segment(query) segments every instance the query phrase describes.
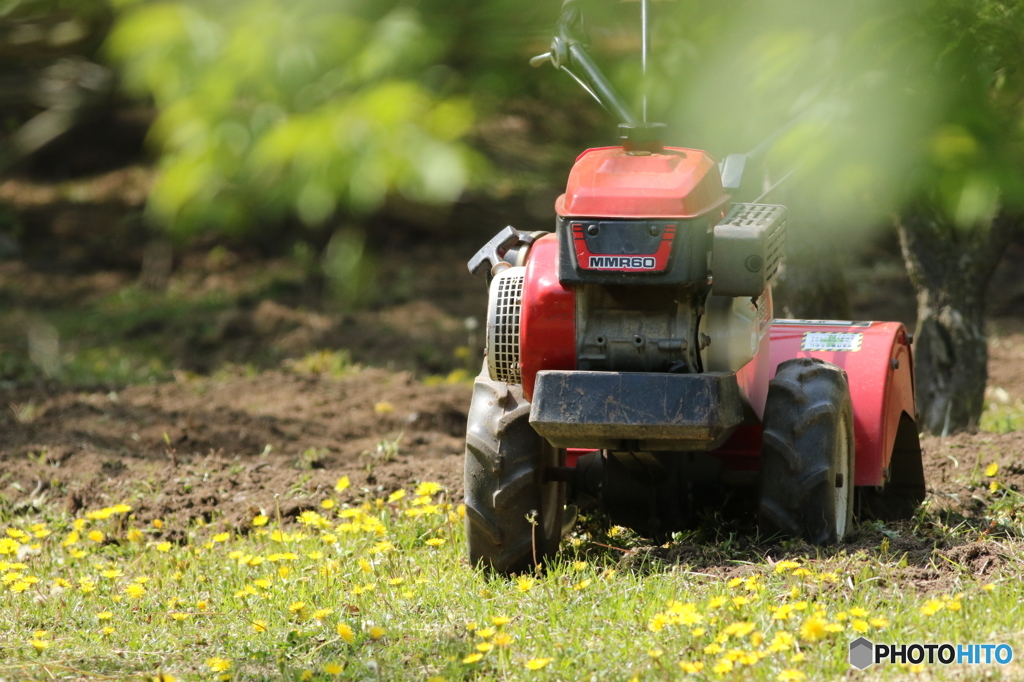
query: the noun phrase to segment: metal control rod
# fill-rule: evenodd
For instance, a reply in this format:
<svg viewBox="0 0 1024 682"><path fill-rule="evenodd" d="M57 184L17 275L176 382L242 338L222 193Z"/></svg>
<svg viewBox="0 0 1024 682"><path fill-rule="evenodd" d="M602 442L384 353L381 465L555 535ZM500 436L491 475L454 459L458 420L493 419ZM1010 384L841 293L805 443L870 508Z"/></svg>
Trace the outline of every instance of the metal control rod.
<svg viewBox="0 0 1024 682"><path fill-rule="evenodd" d="M642 93L642 121L646 124L648 120L647 107L647 64L649 48L649 35L648 30L649 12L649 0L641 0L641 39Z"/></svg>
<svg viewBox="0 0 1024 682"><path fill-rule="evenodd" d="M635 115L604 76L580 43L570 42L567 49L572 65L581 72L584 79L604 106L608 109L624 123L635 124L637 120Z"/></svg>

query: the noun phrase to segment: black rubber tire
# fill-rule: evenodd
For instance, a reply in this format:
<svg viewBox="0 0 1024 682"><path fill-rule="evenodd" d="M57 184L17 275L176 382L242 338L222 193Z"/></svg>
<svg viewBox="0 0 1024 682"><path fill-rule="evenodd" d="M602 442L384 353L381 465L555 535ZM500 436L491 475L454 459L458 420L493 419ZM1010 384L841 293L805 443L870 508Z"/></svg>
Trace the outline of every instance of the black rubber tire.
<svg viewBox="0 0 1024 682"><path fill-rule="evenodd" d="M504 575L527 571L556 553L561 539L567 484L559 482L543 482L542 477L546 467L564 465L564 450L553 449L529 424L530 405L523 396L521 386L492 381L485 370L476 379L469 413L465 462L466 535L470 562Z"/></svg>
<svg viewBox="0 0 1024 682"><path fill-rule="evenodd" d="M798 358L782 363L770 384L764 411L758 525L762 535L784 535L822 546L839 542L852 526L854 502L854 443L852 406L846 373L835 365L813 358Z"/></svg>

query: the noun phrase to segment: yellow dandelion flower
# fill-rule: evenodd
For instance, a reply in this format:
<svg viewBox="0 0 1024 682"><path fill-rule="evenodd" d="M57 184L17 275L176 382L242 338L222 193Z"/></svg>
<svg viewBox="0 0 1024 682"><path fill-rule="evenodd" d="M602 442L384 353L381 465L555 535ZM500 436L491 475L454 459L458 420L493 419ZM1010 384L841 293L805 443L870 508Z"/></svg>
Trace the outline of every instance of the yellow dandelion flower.
<svg viewBox="0 0 1024 682"><path fill-rule="evenodd" d="M513 637L507 633L503 632L499 632L493 637L492 641L496 646L503 647L509 646L513 641Z"/></svg>
<svg viewBox="0 0 1024 682"><path fill-rule="evenodd" d="M334 487L335 491L340 492L344 491L350 487L350 481L347 475L339 478Z"/></svg>
<svg viewBox="0 0 1024 682"><path fill-rule="evenodd" d="M826 632L831 633L836 633L841 632L845 630L845 626L840 623L828 623L824 628ZM862 620L858 622L863 622Z"/></svg>
<svg viewBox="0 0 1024 682"><path fill-rule="evenodd" d="M726 658L720 658L712 668L712 671L720 675L730 672L735 667L732 661Z"/></svg>
<svg viewBox="0 0 1024 682"><path fill-rule="evenodd" d="M399 489L390 494L387 499L387 503L392 503L396 502L400 500L406 496L406 491L403 489Z"/></svg>
<svg viewBox="0 0 1024 682"><path fill-rule="evenodd" d="M380 401L375 404L373 409L375 413L380 414L385 414L390 413L394 411L394 407L391 402L385 401Z"/></svg>
<svg viewBox="0 0 1024 682"><path fill-rule="evenodd" d="M650 657L656 659L661 657L664 653L663 649L659 649L655 648L657 649L652 649L647 652Z"/></svg>
<svg viewBox="0 0 1024 682"><path fill-rule="evenodd" d="M996 586L992 583L987 583L981 588L984 590L990 592L994 590Z"/></svg>
<svg viewBox="0 0 1024 682"><path fill-rule="evenodd" d="M723 596L718 596L711 599L708 604L708 608L712 609L716 609L721 607L727 602L727 598Z"/></svg>
<svg viewBox="0 0 1024 682"><path fill-rule="evenodd" d="M874 628L877 629L882 629L886 628L889 624L888 620L884 618L880 617L868 619L868 623Z"/></svg>
<svg viewBox="0 0 1024 682"><path fill-rule="evenodd" d="M37 654L41 654L45 649L49 648L50 642L40 639L31 639L27 642L36 650Z"/></svg>
<svg viewBox="0 0 1024 682"><path fill-rule="evenodd" d="M115 628L108 626L104 626L100 631L102 635L106 636L110 636L116 632Z"/></svg>
<svg viewBox="0 0 1024 682"><path fill-rule="evenodd" d="M472 620L467 622L466 627L469 632L473 632L478 629L478 625L476 621Z"/></svg>
<svg viewBox="0 0 1024 682"><path fill-rule="evenodd" d="M147 592L143 585L136 583L132 583L125 587L124 591L127 596L132 599L137 599L142 597Z"/></svg>
<svg viewBox="0 0 1024 682"><path fill-rule="evenodd" d="M812 642L819 640L826 636L827 632L826 627L827 623L824 619L816 616L810 616L805 620L800 629L800 634L801 638L807 641Z"/></svg>
<svg viewBox="0 0 1024 682"><path fill-rule="evenodd" d="M188 618L188 614L180 612L173 612L168 615L171 619L177 622L182 622Z"/></svg>
<svg viewBox="0 0 1024 682"><path fill-rule="evenodd" d="M931 616L943 609L945 605L942 601L934 599L930 599L922 606L920 610L923 615L927 616Z"/></svg>
<svg viewBox="0 0 1024 682"><path fill-rule="evenodd" d="M230 659L215 657L206 660L206 665L215 672L223 672L229 670L231 667L232 663Z"/></svg>
<svg viewBox="0 0 1024 682"><path fill-rule="evenodd" d="M329 608L322 608L314 611L313 616L314 619L321 622L331 615L333 613L333 609Z"/></svg>
<svg viewBox="0 0 1024 682"><path fill-rule="evenodd" d="M543 658L537 658L531 659L525 662L524 665L527 669L534 671L542 669L553 661L553 658L547 657Z"/></svg>
<svg viewBox="0 0 1024 682"><path fill-rule="evenodd" d="M690 632L693 637L702 637L706 631L702 626L698 628L693 628Z"/></svg>
<svg viewBox="0 0 1024 682"><path fill-rule="evenodd" d="M475 645L475 649L483 653L487 653L494 648L493 644L489 642L482 642Z"/></svg>
<svg viewBox="0 0 1024 682"><path fill-rule="evenodd" d="M476 631L476 635L480 637L485 639L489 638L495 634L496 630L494 627L487 627L489 628L480 629Z"/></svg>
<svg viewBox="0 0 1024 682"><path fill-rule="evenodd" d="M263 620L257 620L252 622L253 630L257 633L262 633L268 631L268 626L267 621Z"/></svg>
<svg viewBox="0 0 1024 682"><path fill-rule="evenodd" d="M337 623L336 630L338 634L345 642L350 644L354 642L355 636L353 629L345 623Z"/></svg>
<svg viewBox="0 0 1024 682"><path fill-rule="evenodd" d="M710 655L715 655L720 653L724 650L719 644L715 643L707 645L703 649L703 653Z"/></svg>
<svg viewBox="0 0 1024 682"><path fill-rule="evenodd" d="M101 576L110 579L114 579L123 575L123 572L119 569L109 569L101 572Z"/></svg>
<svg viewBox="0 0 1024 682"><path fill-rule="evenodd" d="M744 596L739 596L732 599L732 603L737 607L745 605L749 603L749 599Z"/></svg>
<svg viewBox="0 0 1024 682"><path fill-rule="evenodd" d="M387 581L389 585L396 586L403 584L406 580L402 577L396 577L390 579Z"/></svg>
<svg viewBox="0 0 1024 682"><path fill-rule="evenodd" d="M496 626L500 627L507 624L512 620L506 616L491 616L491 622Z"/></svg>
<svg viewBox="0 0 1024 682"><path fill-rule="evenodd" d="M53 582L55 586L67 589L73 587L73 584L69 581L63 578L56 578Z"/></svg>
<svg viewBox="0 0 1024 682"><path fill-rule="evenodd" d="M160 519L154 519L151 523L151 525L155 528L159 530L163 528L164 526L164 522Z"/></svg>
<svg viewBox="0 0 1024 682"><path fill-rule="evenodd" d="M383 627L377 626L370 626L368 633L372 640L376 640L380 639L386 635L386 631Z"/></svg>
<svg viewBox="0 0 1024 682"><path fill-rule="evenodd" d="M96 614L97 619L102 622L111 620L113 616L112 612L108 611L104 611Z"/></svg>
<svg viewBox="0 0 1024 682"><path fill-rule="evenodd" d="M269 517L263 514L259 514L252 519L251 524L256 527L261 527L266 525L269 521Z"/></svg>
<svg viewBox="0 0 1024 682"><path fill-rule="evenodd" d="M1001 485L998 481L992 481L989 485L989 489L992 493L996 492L1000 489Z"/></svg>
<svg viewBox="0 0 1024 682"><path fill-rule="evenodd" d="M799 562L794 561L790 560L784 560L776 563L774 570L775 573L782 573L788 570L799 568L800 566Z"/></svg>
<svg viewBox="0 0 1024 682"><path fill-rule="evenodd" d="M858 618L865 618L869 615L868 611L860 607L853 607L848 610L848 614L853 617Z"/></svg>
<svg viewBox="0 0 1024 682"><path fill-rule="evenodd" d="M230 532L224 532L216 534L212 537L212 541L216 543L223 543L228 541L231 536Z"/></svg>
<svg viewBox="0 0 1024 682"><path fill-rule="evenodd" d="M206 611L209 606L207 600L200 600L196 602L196 608L200 611Z"/></svg>
<svg viewBox="0 0 1024 682"><path fill-rule="evenodd" d="M79 590L84 594L88 594L96 590L96 584L92 581L88 579L84 578L79 580Z"/></svg>
<svg viewBox="0 0 1024 682"><path fill-rule="evenodd" d="M700 661L695 662L685 661L680 661L678 665L686 674L698 674L704 670L704 663Z"/></svg>
<svg viewBox="0 0 1024 682"><path fill-rule="evenodd" d="M516 589L522 592L528 591L535 585L536 581L532 578L525 576L520 576L515 580Z"/></svg>
<svg viewBox="0 0 1024 682"><path fill-rule="evenodd" d="M993 477L997 475L1000 466L996 463L991 463L986 467L985 471L985 475L989 477Z"/></svg>
<svg viewBox="0 0 1024 682"><path fill-rule="evenodd" d="M331 499L325 499L320 502L321 508L329 510L335 507L336 503Z"/></svg>
<svg viewBox="0 0 1024 682"><path fill-rule="evenodd" d="M853 630L859 633L867 632L871 628L868 622L861 619L853 619L850 625Z"/></svg>
<svg viewBox="0 0 1024 682"><path fill-rule="evenodd" d="M101 543L105 540L105 535L102 531L98 530L94 530L89 532L87 536L89 540L95 543Z"/></svg>
<svg viewBox="0 0 1024 682"><path fill-rule="evenodd" d="M775 679L779 682L802 682L807 679L806 674L796 669L785 669L778 674Z"/></svg>
<svg viewBox="0 0 1024 682"><path fill-rule="evenodd" d="M484 654L477 652L468 655L461 660L465 664L473 664L481 660L484 656Z"/></svg>
<svg viewBox="0 0 1024 682"><path fill-rule="evenodd" d="M82 558L88 555L88 552L72 547L68 551L72 557L77 559Z"/></svg>
<svg viewBox="0 0 1024 682"><path fill-rule="evenodd" d="M161 672L151 678L151 682L177 682L177 678L170 674Z"/></svg>
<svg viewBox="0 0 1024 682"><path fill-rule="evenodd" d="M592 583L592 579L588 578L581 581L573 586L573 590L581 591L589 587Z"/></svg>
<svg viewBox="0 0 1024 682"><path fill-rule="evenodd" d="M793 655L789 659L791 663L800 663L804 661L806 657L804 652L800 652Z"/></svg>
<svg viewBox="0 0 1024 682"><path fill-rule="evenodd" d="M344 669L343 665L336 663L332 663L324 664L323 668L324 672L330 675L339 675Z"/></svg>
<svg viewBox="0 0 1024 682"><path fill-rule="evenodd" d="M443 490L442 486L435 482L421 482L417 487L415 491L415 495L420 496L431 496Z"/></svg>
<svg viewBox="0 0 1024 682"><path fill-rule="evenodd" d="M427 540L426 539L425 544L436 547L441 545L445 543L445 539L441 538L431 538Z"/></svg>
<svg viewBox="0 0 1024 682"><path fill-rule="evenodd" d="M314 674L312 670L304 669L300 675L300 681L305 682L313 678Z"/></svg>
<svg viewBox="0 0 1024 682"><path fill-rule="evenodd" d="M24 580L18 580L11 585L9 589L15 593L19 593L23 592L27 590L31 587L31 583Z"/></svg>
<svg viewBox="0 0 1024 682"><path fill-rule="evenodd" d="M139 529L132 528L127 532L126 536L129 541L134 542L141 542L144 538L143 534Z"/></svg>
<svg viewBox="0 0 1024 682"><path fill-rule="evenodd" d="M306 603L303 601L296 601L289 605L288 608L289 612L293 614L299 614L303 612L306 608Z"/></svg>

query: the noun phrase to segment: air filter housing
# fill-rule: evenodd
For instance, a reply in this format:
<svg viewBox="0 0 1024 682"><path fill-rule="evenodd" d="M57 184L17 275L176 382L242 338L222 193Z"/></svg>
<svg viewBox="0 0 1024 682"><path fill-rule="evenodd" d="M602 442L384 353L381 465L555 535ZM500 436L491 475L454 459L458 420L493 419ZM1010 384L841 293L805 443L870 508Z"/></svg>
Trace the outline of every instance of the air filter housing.
<svg viewBox="0 0 1024 682"><path fill-rule="evenodd" d="M775 277L783 258L786 236L787 214L785 206L762 204L740 203L735 205L728 215L714 227L712 258L713 291L716 295L754 297L759 296Z"/></svg>
<svg viewBox="0 0 1024 682"><path fill-rule="evenodd" d="M487 363L489 375L492 380L512 384L522 384L520 353L520 324L525 267L509 267L495 275L490 286L487 319Z"/></svg>

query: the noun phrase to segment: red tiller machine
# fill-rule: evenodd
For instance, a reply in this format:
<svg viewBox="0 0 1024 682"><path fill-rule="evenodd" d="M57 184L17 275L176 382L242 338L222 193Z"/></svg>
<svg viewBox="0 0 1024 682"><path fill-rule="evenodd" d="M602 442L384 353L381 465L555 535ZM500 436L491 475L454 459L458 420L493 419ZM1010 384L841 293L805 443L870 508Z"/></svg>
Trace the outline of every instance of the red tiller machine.
<svg viewBox="0 0 1024 682"><path fill-rule="evenodd" d="M901 323L773 319L771 286L783 259L788 215L783 205L735 202L750 155L731 155L721 164L701 150L662 146L663 125L638 122L574 36L579 19L575 6L568 2L550 53L534 59L567 70L620 120L621 146L587 150L577 158L563 195L557 199L555 232L525 232L506 227L470 260L469 269L489 281L486 362L475 384L468 422L465 479L468 548L471 561L505 574L527 569L553 554L581 508L602 507L613 522L656 538L686 527L698 509L721 502L726 488L744 488L757 499L759 530L823 544L841 541L856 513L885 518L910 514L925 496L916 424L910 337ZM646 4L643 0L643 54L646 63Z"/></svg>

